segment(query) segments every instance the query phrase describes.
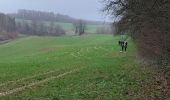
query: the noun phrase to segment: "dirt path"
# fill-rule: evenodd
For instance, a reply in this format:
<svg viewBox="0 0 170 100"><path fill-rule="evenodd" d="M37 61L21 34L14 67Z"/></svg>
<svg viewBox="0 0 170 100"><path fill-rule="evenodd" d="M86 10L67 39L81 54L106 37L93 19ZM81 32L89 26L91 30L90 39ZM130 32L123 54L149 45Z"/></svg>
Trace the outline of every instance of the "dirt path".
<svg viewBox="0 0 170 100"><path fill-rule="evenodd" d="M14 93L20 92L28 88L30 88L37 85L43 84L43 83L57 79L69 74L79 71L81 69L74 69L76 70L71 70L71 71L60 74L57 76L53 76L45 79L41 81L34 82L24 86L17 88L13 88L15 89L8 90L4 92L0 93L0 97L6 96Z"/></svg>

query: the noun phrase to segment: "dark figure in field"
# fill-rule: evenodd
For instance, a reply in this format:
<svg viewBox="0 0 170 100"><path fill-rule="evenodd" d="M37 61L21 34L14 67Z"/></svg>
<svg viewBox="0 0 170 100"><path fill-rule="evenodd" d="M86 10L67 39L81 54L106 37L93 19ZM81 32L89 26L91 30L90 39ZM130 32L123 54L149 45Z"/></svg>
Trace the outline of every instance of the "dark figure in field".
<svg viewBox="0 0 170 100"><path fill-rule="evenodd" d="M121 46L121 41L118 41L118 45Z"/></svg>
<svg viewBox="0 0 170 100"><path fill-rule="evenodd" d="M121 43L122 51L123 53L124 47L124 42Z"/></svg>
<svg viewBox="0 0 170 100"><path fill-rule="evenodd" d="M124 48L123 44L124 46L124 41L118 41L119 46L122 48L122 52Z"/></svg>
<svg viewBox="0 0 170 100"><path fill-rule="evenodd" d="M127 50L128 42L126 40L124 43L124 49L126 53Z"/></svg>
<svg viewBox="0 0 170 100"><path fill-rule="evenodd" d="M123 51L127 51L128 42L126 41L119 41L119 45L121 46L122 50Z"/></svg>
<svg viewBox="0 0 170 100"><path fill-rule="evenodd" d="M118 43L120 47L121 46L123 45L123 41L119 41Z"/></svg>

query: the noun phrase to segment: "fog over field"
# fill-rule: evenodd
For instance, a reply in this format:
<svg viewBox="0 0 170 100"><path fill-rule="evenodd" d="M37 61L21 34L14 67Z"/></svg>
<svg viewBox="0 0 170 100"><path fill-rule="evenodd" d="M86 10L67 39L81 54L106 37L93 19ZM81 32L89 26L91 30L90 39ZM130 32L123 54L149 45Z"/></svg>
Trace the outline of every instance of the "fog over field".
<svg viewBox="0 0 170 100"><path fill-rule="evenodd" d="M0 100L82 100L170 100L170 0L0 0Z"/></svg>
<svg viewBox="0 0 170 100"><path fill-rule="evenodd" d="M102 7L101 0L0 0L0 12L6 13L10 13L17 12L18 9L23 9L36 10L52 12L64 14L71 16L75 18L79 18L88 20L103 21L110 21L108 17L107 19L106 16L100 11Z"/></svg>

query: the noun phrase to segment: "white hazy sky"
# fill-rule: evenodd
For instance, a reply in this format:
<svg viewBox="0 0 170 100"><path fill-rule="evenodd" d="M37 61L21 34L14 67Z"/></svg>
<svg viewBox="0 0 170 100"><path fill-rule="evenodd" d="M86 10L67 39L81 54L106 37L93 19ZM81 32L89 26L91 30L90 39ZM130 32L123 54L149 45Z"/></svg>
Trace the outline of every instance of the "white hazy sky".
<svg viewBox="0 0 170 100"><path fill-rule="evenodd" d="M0 12L7 13L12 13L17 12L18 9L26 9L33 10L48 11L52 12L59 13L71 16L75 18L80 18L89 20L104 21L110 21L100 10L102 9L103 5L101 4L101 0L0 0Z"/></svg>

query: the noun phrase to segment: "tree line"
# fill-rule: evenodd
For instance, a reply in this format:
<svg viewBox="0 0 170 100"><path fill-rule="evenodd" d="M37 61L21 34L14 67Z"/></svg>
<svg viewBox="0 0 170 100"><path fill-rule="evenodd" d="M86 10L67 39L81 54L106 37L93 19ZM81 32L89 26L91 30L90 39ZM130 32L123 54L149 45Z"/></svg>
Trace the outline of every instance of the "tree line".
<svg viewBox="0 0 170 100"><path fill-rule="evenodd" d="M21 10L20 13L23 16L23 20L22 18L18 21L16 23L15 16L0 14L0 32L4 34L0 36L2 41L3 40L4 40L16 37L17 35L17 33L28 35L49 35L56 36L65 35L65 30L59 25L55 24L56 20L52 18L54 17L50 17L48 16L52 16L56 15L52 13L33 11ZM86 27L86 21L84 20L74 20L72 23L76 34L79 35L83 35L85 33ZM45 23L45 20L51 20L47 22L50 24ZM26 20L27 18L31 20ZM39 13L39 17L37 17L38 15ZM40 17L41 15L41 19ZM45 19L46 18L48 19Z"/></svg>
<svg viewBox="0 0 170 100"><path fill-rule="evenodd" d="M78 19L73 18L67 15L65 15L57 13L51 12L39 11L31 10L21 9L16 13L7 14L12 17L14 17L19 19L30 20L45 21L51 21L62 22L69 23L73 23L77 22ZM92 21L84 20L86 23L91 24L100 24L103 22L97 21Z"/></svg>
<svg viewBox="0 0 170 100"><path fill-rule="evenodd" d="M0 13L0 41L6 40L10 38L14 38L18 35L14 32L16 32L16 29L15 18L11 18L11 17L4 15L6 14Z"/></svg>
<svg viewBox="0 0 170 100"><path fill-rule="evenodd" d="M21 9L19 10L17 11L19 12L12 14L8 14L8 15L19 19L30 20L45 21L51 21L64 22L68 22L70 23L74 21L75 19L70 17L66 15L58 14L56 14L52 12L45 12L41 11L29 10Z"/></svg>
<svg viewBox="0 0 170 100"><path fill-rule="evenodd" d="M104 4L105 6L103 10L104 11L108 14L112 15L114 17L118 30L117 34L118 33L129 33L134 40L140 56L145 59L157 62L161 66L160 68L166 69L166 71L170 72L170 70L168 66L170 65L170 0L105 0Z"/></svg>
<svg viewBox="0 0 170 100"><path fill-rule="evenodd" d="M10 18L12 17L7 16L4 14L0 13L0 32L5 32L3 31L10 32L14 32L16 30L15 27L15 18Z"/></svg>
<svg viewBox="0 0 170 100"><path fill-rule="evenodd" d="M70 17L65 15L57 14L56 14L52 12L46 12L30 10L26 10L22 9L23 10L19 10L18 13L14 14L10 14L4 15L6 14L0 14L0 32L4 34L0 36L4 38L0 40L6 39L8 39L17 37L17 33L28 35L49 35L56 36L65 35L66 32L65 31L62 27L56 24L55 22L68 22L72 23L74 31L76 35L82 35L86 33L87 27L87 23L88 25L93 24L101 24L101 22L91 21L76 19ZM99 27L96 32L100 34L105 33L111 33L111 32L110 28L106 27ZM18 20L20 21L16 21L16 19Z"/></svg>
<svg viewBox="0 0 170 100"><path fill-rule="evenodd" d="M33 35L39 35L43 36L43 35L58 36L65 35L65 31L61 26L57 25L56 26L54 22L50 22L50 25L45 25L47 24L42 21L32 20L28 22L29 21L24 21L24 20L21 22L17 22L16 26L17 32L22 33L20 34Z"/></svg>
<svg viewBox="0 0 170 100"><path fill-rule="evenodd" d="M24 20L19 22L17 22L15 21L15 17L13 17L6 15L2 13L0 13L0 39L1 41L15 38L17 37L18 33L28 35L49 35L56 36L65 35L65 31L61 26L57 25L56 26L54 22L50 22L50 25L47 25L43 22L45 21L32 20L29 22Z"/></svg>

